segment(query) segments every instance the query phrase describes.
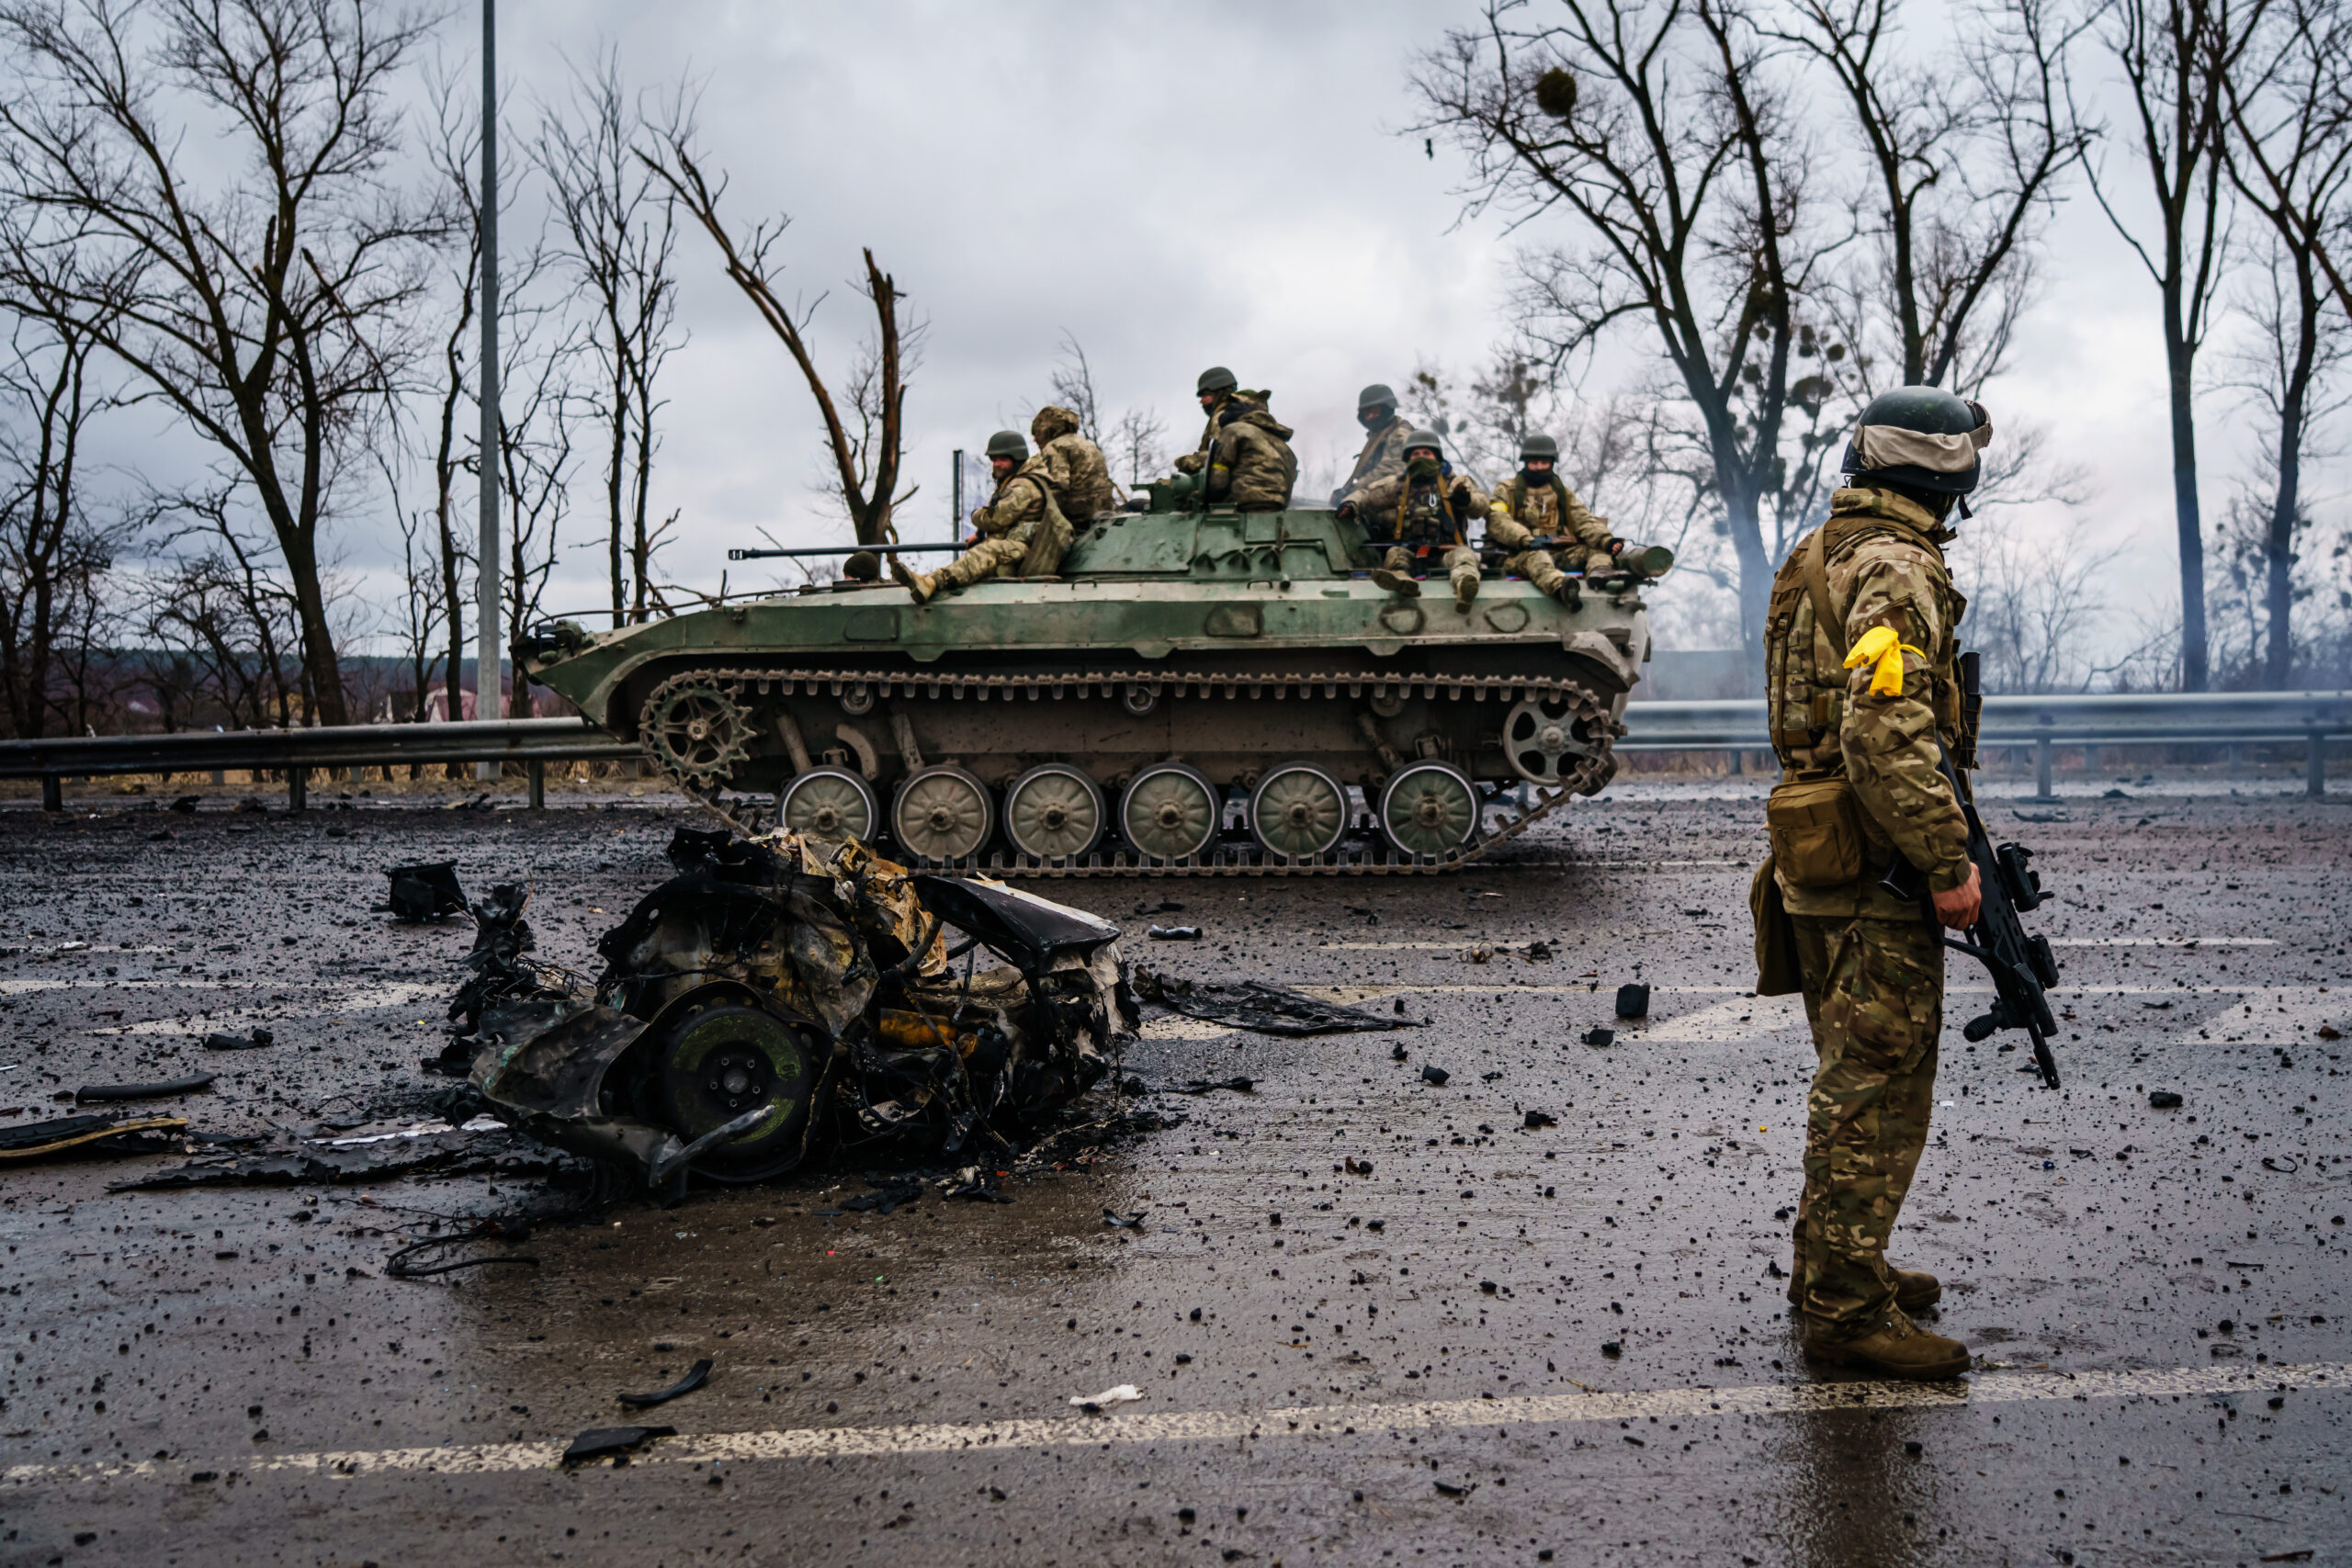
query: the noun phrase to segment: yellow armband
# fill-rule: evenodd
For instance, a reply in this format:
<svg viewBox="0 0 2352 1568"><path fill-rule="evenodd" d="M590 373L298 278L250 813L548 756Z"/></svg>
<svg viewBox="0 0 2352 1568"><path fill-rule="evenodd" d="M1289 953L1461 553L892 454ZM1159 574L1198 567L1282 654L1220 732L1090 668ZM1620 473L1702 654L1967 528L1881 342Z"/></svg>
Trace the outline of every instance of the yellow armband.
<svg viewBox="0 0 2352 1568"><path fill-rule="evenodd" d="M1904 671L1902 656L1905 651L1926 659L1924 651L1900 642L1895 631L1882 625L1867 631L1848 654L1844 667L1849 670L1876 661L1869 691L1872 696L1890 696L1901 694Z"/></svg>

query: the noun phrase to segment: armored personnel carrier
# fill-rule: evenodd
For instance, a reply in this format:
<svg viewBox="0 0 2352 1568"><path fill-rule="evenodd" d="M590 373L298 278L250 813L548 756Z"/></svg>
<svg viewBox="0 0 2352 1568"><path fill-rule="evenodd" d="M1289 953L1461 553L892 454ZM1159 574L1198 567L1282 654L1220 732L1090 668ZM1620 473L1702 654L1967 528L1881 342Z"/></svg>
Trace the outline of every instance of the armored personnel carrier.
<svg viewBox="0 0 2352 1568"><path fill-rule="evenodd" d="M919 606L895 583L833 581L606 632L562 622L536 628L515 649L522 673L571 700L594 725L642 744L646 760L686 792L715 802L722 790L770 795L780 823L810 837L885 842L909 863L1006 874L1267 874L1444 870L1461 865L1613 775L1623 705L1651 647L1639 579L1592 580L1573 609L1519 580L1490 577L1465 615L1436 575L1425 598L1397 598L1365 579L1377 556L1358 522L1317 509L1248 513L1189 504L1179 483L1148 486L1133 510L1085 524L1053 578L988 581Z"/></svg>

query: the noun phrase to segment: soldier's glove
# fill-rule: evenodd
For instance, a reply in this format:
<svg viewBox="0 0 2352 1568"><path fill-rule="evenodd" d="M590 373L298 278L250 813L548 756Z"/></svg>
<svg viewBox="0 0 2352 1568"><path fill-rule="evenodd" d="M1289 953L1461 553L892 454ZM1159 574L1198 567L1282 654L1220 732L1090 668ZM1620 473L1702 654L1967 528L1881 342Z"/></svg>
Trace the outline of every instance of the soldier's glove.
<svg viewBox="0 0 2352 1568"><path fill-rule="evenodd" d="M1357 514L1358 509L1356 503L1351 500L1340 502L1335 515L1343 520L1352 520Z"/></svg>

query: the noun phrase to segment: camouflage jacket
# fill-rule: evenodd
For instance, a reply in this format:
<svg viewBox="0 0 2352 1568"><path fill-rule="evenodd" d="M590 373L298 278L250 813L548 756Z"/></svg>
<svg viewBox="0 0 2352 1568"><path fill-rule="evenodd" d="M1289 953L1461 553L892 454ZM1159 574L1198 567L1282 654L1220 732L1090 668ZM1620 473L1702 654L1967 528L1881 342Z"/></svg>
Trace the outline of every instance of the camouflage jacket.
<svg viewBox="0 0 2352 1568"><path fill-rule="evenodd" d="M1954 588L1939 547L1953 536L1925 510L1888 491L1841 487L1831 497L1831 515L1821 530L1827 599L1843 621L1843 643L1849 649L1875 626L1893 629L1903 648L1901 693L1883 697L1871 695L1871 664L1847 671L1838 644L1817 621L1804 564L1813 536L1799 543L1776 581L1765 637L1768 723L1783 769L1820 776L1843 772L1859 807L1871 868L1857 888L1802 888L1781 882L1786 908L1793 914L1917 919L1920 911L1878 888L1878 873L1897 852L1925 872L1930 889L1947 892L1967 881L1965 819L1939 768L1939 744L1957 750L1961 740L1956 628L1967 602Z"/></svg>
<svg viewBox="0 0 2352 1568"><path fill-rule="evenodd" d="M1537 536L1570 536L1589 548L1607 550L1618 542L1605 519L1591 513L1570 488L1555 474L1547 484L1532 485L1522 471L1496 491L1487 536L1492 543L1517 549Z"/></svg>
<svg viewBox="0 0 2352 1568"><path fill-rule="evenodd" d="M1229 503L1242 511L1273 511L1287 506L1295 482L1297 463L1288 440L1293 432L1261 407L1223 423L1213 443L1204 494L1212 502Z"/></svg>
<svg viewBox="0 0 2352 1568"><path fill-rule="evenodd" d="M1444 469L1436 482L1412 482L1401 468L1393 475L1353 496L1370 537L1411 544L1465 543L1474 522L1488 513L1489 502L1478 485L1465 476Z"/></svg>
<svg viewBox="0 0 2352 1568"><path fill-rule="evenodd" d="M1030 429L1046 478L1054 488L1057 503L1066 515L1080 523L1114 509L1117 501L1104 455L1097 445L1080 434L1078 417L1072 410L1050 405L1035 414Z"/></svg>
<svg viewBox="0 0 2352 1568"><path fill-rule="evenodd" d="M1353 500L1363 508L1362 492L1401 473L1404 466L1404 441L1410 434L1413 426L1400 416L1392 414L1388 419L1369 430L1365 444L1357 456L1351 473L1334 496L1335 505Z"/></svg>
<svg viewBox="0 0 2352 1568"><path fill-rule="evenodd" d="M1040 454L1032 457L999 484L989 502L975 509L970 517L975 528L989 537L1027 539L1028 532L1046 516L1046 486L1047 481Z"/></svg>
<svg viewBox="0 0 2352 1568"><path fill-rule="evenodd" d="M1194 451L1175 459L1173 466L1179 472L1191 473L1201 471L1209 459L1210 450L1226 423L1227 411L1238 408L1241 412L1234 417L1242 417L1251 412L1268 412L1271 393L1267 391L1237 390L1226 395L1210 412L1198 445Z"/></svg>

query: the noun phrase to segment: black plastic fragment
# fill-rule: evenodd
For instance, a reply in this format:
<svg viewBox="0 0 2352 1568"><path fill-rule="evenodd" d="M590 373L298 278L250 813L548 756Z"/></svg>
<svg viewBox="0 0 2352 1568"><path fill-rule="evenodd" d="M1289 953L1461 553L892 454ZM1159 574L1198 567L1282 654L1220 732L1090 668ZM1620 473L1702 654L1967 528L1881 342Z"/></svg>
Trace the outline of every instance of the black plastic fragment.
<svg viewBox="0 0 2352 1568"><path fill-rule="evenodd" d="M1446 1070L1431 1065L1425 1065L1421 1070L1420 1076L1422 1080L1437 1087L1443 1087L1450 1079L1450 1073Z"/></svg>
<svg viewBox="0 0 2352 1568"><path fill-rule="evenodd" d="M2152 1109L2163 1110L2178 1109L2184 1104L2183 1098L2177 1091L2155 1090L2149 1093L2149 1104Z"/></svg>
<svg viewBox="0 0 2352 1568"><path fill-rule="evenodd" d="M1594 1027L1587 1032L1581 1038L1582 1043L1589 1046L1604 1047L1613 1043L1615 1031L1607 1028Z"/></svg>
<svg viewBox="0 0 2352 1568"><path fill-rule="evenodd" d="M226 1032L213 1032L205 1036L203 1043L205 1049L225 1051L266 1048L274 1044L273 1032L266 1027L255 1026L249 1032L242 1034Z"/></svg>
<svg viewBox="0 0 2352 1568"><path fill-rule="evenodd" d="M578 1434L561 1456L561 1463L570 1466L605 1457L614 1457L623 1460L631 1452L654 1438L675 1435L676 1428L666 1426L629 1426L590 1429Z"/></svg>
<svg viewBox="0 0 2352 1568"><path fill-rule="evenodd" d="M174 1096L203 1089L214 1082L218 1075L209 1071L190 1075L178 1078L151 1082L85 1086L74 1091L76 1103L118 1101Z"/></svg>
<svg viewBox="0 0 2352 1568"><path fill-rule="evenodd" d="M1140 998L1185 1015L1264 1033L1298 1036L1352 1032L1385 1031L1421 1027L1420 1021L1372 1014L1354 1008L1327 1002L1289 988L1254 980L1229 984L1190 981L1139 967L1135 972L1135 988Z"/></svg>
<svg viewBox="0 0 2352 1568"><path fill-rule="evenodd" d="M1237 1076L1218 1080L1194 1079L1171 1088L1171 1092L1198 1096L1219 1090L1227 1090L1243 1093L1253 1092L1255 1080L1246 1076Z"/></svg>
<svg viewBox="0 0 2352 1568"><path fill-rule="evenodd" d="M654 1406L695 1391L704 1385L714 1364L709 1358L696 1360L684 1377L667 1388L649 1393L622 1393L616 1396L621 1404L639 1408Z"/></svg>
<svg viewBox="0 0 2352 1568"><path fill-rule="evenodd" d="M1621 986L1617 992L1614 1010L1617 1018L1630 1021L1645 1019L1648 1013L1652 987L1647 983L1633 983Z"/></svg>
<svg viewBox="0 0 2352 1568"><path fill-rule="evenodd" d="M389 868L390 910L396 919L413 921L434 920L466 910L467 901L456 874L454 863L445 862Z"/></svg>
<svg viewBox="0 0 2352 1568"><path fill-rule="evenodd" d="M1546 1112L1536 1110L1530 1110L1525 1112L1523 1125L1525 1129L1531 1130L1557 1125L1557 1118Z"/></svg>
<svg viewBox="0 0 2352 1568"><path fill-rule="evenodd" d="M922 1198L923 1188L919 1179L880 1186L872 1191L842 1201L840 1207L844 1211L876 1212L884 1215L891 1214L899 1206L912 1206Z"/></svg>

